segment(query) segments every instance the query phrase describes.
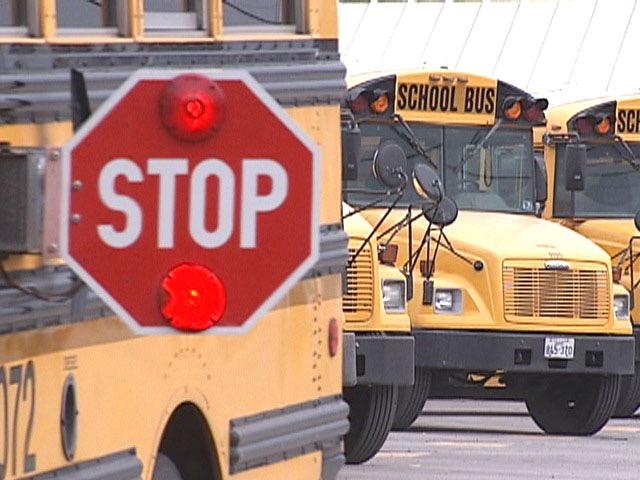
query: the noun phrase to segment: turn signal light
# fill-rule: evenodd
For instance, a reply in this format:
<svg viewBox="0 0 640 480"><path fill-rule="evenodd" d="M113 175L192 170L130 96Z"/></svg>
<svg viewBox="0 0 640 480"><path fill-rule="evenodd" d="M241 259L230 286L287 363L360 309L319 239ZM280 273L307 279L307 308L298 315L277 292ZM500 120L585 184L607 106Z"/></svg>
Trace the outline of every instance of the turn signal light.
<svg viewBox="0 0 640 480"><path fill-rule="evenodd" d="M397 259L398 253L398 246L395 244L387 244L385 245L381 245L379 255L379 259L382 264L389 265L394 265Z"/></svg>
<svg viewBox="0 0 640 480"><path fill-rule="evenodd" d="M520 101L511 99L511 100L507 99L504 106L503 111L506 118L510 120L518 120L522 114L522 105Z"/></svg>
<svg viewBox="0 0 640 480"><path fill-rule="evenodd" d="M620 267L613 267L612 270L612 276L613 282L618 283L620 283L622 278L622 268Z"/></svg>
<svg viewBox="0 0 640 480"><path fill-rule="evenodd" d="M612 124L611 119L607 116L603 116L605 117L600 118L596 124L596 132L601 135L604 135L610 132Z"/></svg>
<svg viewBox="0 0 640 480"><path fill-rule="evenodd" d="M201 75L195 74L185 74L177 77L170 82L161 94L160 105L162 123L169 132L178 139L192 142L204 140L211 137L224 118L224 98L221 90L215 82Z"/></svg>
<svg viewBox="0 0 640 480"><path fill-rule="evenodd" d="M225 310L227 301L226 292L224 286L218 277L207 268L201 265L190 263L184 263L173 268L163 280L161 285L165 293L166 301L162 309L162 314L174 328L187 331L201 331L211 327L219 322Z"/></svg>
<svg viewBox="0 0 640 480"><path fill-rule="evenodd" d="M378 97L369 105L372 111L379 114L384 113L388 110L389 106L389 99L387 93L380 93Z"/></svg>

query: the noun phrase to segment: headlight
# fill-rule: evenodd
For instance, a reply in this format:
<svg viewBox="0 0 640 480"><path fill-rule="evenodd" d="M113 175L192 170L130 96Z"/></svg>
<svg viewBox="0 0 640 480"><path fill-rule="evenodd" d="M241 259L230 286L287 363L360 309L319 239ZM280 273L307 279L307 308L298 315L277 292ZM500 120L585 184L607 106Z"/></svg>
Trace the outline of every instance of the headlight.
<svg viewBox="0 0 640 480"><path fill-rule="evenodd" d="M613 303L616 320L629 320L630 316L630 302L629 295L623 294L618 295L614 295L614 299Z"/></svg>
<svg viewBox="0 0 640 480"><path fill-rule="evenodd" d="M434 296L434 309L435 313L443 314L448 313L461 313L463 308L462 301L462 291L459 289L436 289Z"/></svg>
<svg viewBox="0 0 640 480"><path fill-rule="evenodd" d="M405 282L403 281L383 281L382 289L383 291L383 300L384 308L387 313L402 313L406 311Z"/></svg>

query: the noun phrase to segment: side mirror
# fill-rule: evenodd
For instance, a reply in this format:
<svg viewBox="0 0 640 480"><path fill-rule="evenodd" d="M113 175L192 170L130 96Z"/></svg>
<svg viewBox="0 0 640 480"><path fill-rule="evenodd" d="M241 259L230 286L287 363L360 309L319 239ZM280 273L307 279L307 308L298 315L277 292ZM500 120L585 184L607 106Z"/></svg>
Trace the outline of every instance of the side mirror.
<svg viewBox="0 0 640 480"><path fill-rule="evenodd" d="M439 203L433 204L425 204L423 207L423 214L425 218L435 225L440 227L444 227L450 225L457 219L458 213L458 207L454 200L453 200L448 197L444 196Z"/></svg>
<svg viewBox="0 0 640 480"><path fill-rule="evenodd" d="M390 141L382 141L375 153L373 160L373 172L376 178L380 180L382 184L388 188L393 190L402 188L406 184L407 178L407 158L403 149L395 143Z"/></svg>
<svg viewBox="0 0 640 480"><path fill-rule="evenodd" d="M534 173L536 196L535 201L540 204L544 204L548 198L547 175L546 166L544 160L543 152L536 152L534 155Z"/></svg>
<svg viewBox="0 0 640 480"><path fill-rule="evenodd" d="M586 145L582 144L567 144L565 151L565 189L568 191L584 191L584 176L583 167L586 163L587 155Z"/></svg>
<svg viewBox="0 0 640 480"><path fill-rule="evenodd" d="M442 183L436 171L426 164L421 163L416 165L413 172L413 182L416 192L423 198L436 203L440 202L444 196Z"/></svg>
<svg viewBox="0 0 640 480"><path fill-rule="evenodd" d="M342 173L343 181L353 180L357 180L358 168L357 169L361 148L361 132L357 125L357 124L349 122L347 125L343 124L341 134L342 169Z"/></svg>
<svg viewBox="0 0 640 480"><path fill-rule="evenodd" d="M636 228L640 231L640 212L639 210L635 216L634 220Z"/></svg>

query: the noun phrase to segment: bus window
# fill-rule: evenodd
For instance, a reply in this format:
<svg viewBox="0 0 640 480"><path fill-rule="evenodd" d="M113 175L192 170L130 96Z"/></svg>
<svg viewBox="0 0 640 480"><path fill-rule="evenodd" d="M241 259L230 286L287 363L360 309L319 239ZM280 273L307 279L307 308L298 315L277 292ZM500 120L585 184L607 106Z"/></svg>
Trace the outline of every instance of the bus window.
<svg viewBox="0 0 640 480"><path fill-rule="evenodd" d="M249 27L253 28L258 27L283 27L290 26L292 29L296 23L296 0L277 0L265 2L264 0L223 0L223 20L225 28L230 27Z"/></svg>
<svg viewBox="0 0 640 480"><path fill-rule="evenodd" d="M34 29L29 28L31 17L35 18L32 11L35 11L35 6L33 2L29 0L2 0L0 3L0 35L25 35Z"/></svg>
<svg viewBox="0 0 640 480"><path fill-rule="evenodd" d="M98 33L102 34L107 33L117 34L118 19L117 16L117 0L103 0L99 1L89 0L56 0L56 13L58 33L63 35L66 34L72 35Z"/></svg>
<svg viewBox="0 0 640 480"><path fill-rule="evenodd" d="M206 0L144 0L145 16L144 14L145 30L146 34L159 35L165 34L170 35L204 35L207 26L206 17Z"/></svg>

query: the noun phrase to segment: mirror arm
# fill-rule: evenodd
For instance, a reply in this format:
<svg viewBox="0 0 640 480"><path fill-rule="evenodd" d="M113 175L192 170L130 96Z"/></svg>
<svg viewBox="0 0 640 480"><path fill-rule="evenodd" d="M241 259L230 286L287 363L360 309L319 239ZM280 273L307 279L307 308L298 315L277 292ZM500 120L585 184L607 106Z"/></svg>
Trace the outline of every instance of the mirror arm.
<svg viewBox="0 0 640 480"><path fill-rule="evenodd" d="M427 279L429 279L434 275L435 271L435 264L442 238L444 234L443 228L440 228L440 230L433 256L433 261L429 260L430 261L429 266L429 270L427 274Z"/></svg>
<svg viewBox="0 0 640 480"><path fill-rule="evenodd" d="M407 285L407 300L411 300L413 297L413 271L410 269L407 275L405 272L405 274ZM412 227L412 223L409 223L408 228L408 241L409 255L409 259L411 259L413 244L413 240L412 233L413 229ZM411 218L412 212L412 207L411 202L408 207L408 211L407 214L409 218Z"/></svg>
<svg viewBox="0 0 640 480"><path fill-rule="evenodd" d="M387 209L387 210L377 223L373 228L365 240L361 244L355 254L350 258L348 262L347 267L351 266L359 254L363 251L365 247L374 235L402 197L402 194L399 194L395 199L391 205Z"/></svg>
<svg viewBox="0 0 640 480"><path fill-rule="evenodd" d="M378 240L386 245L392 241L396 234L400 232L404 228L415 221L422 217L422 214L418 214L412 218L409 219L409 212L403 219L392 226L383 232L378 235ZM390 232L391 234L388 239L384 239L385 236L389 234Z"/></svg>
<svg viewBox="0 0 640 480"><path fill-rule="evenodd" d="M474 262L468 258L457 252L452 244L442 229L441 228L441 233L442 237L445 241L446 246L443 247L447 249L448 250L454 255L465 262L466 263L472 266L474 265Z"/></svg>
<svg viewBox="0 0 640 480"><path fill-rule="evenodd" d="M427 258L429 258L430 241L430 237L432 229L432 222L429 222L427 229L424 234L420 244L414 253L412 251L410 257L407 261L403 267L406 268L411 272L413 272L419 260L420 255L426 244L427 246Z"/></svg>
<svg viewBox="0 0 640 480"><path fill-rule="evenodd" d="M384 198L380 198L363 206L358 207L347 213L342 216L342 220L344 220L363 211L367 209L375 206L384 200L382 199Z"/></svg>

